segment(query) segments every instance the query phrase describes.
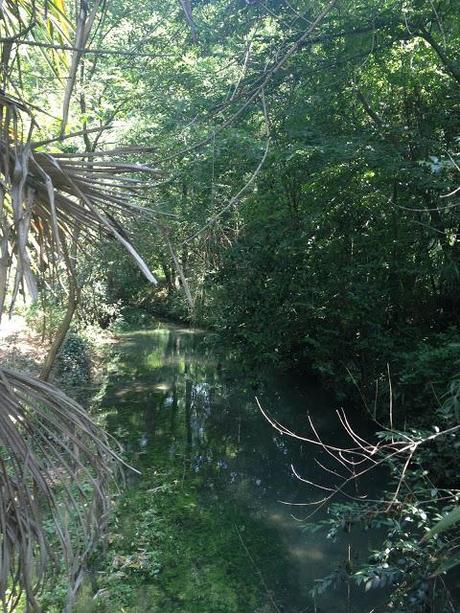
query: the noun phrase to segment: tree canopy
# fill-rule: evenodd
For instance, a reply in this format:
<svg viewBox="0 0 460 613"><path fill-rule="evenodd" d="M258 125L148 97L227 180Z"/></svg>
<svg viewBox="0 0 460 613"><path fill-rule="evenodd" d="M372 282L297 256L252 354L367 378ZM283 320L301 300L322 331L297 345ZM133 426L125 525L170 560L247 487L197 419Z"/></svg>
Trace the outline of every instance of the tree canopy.
<svg viewBox="0 0 460 613"><path fill-rule="evenodd" d="M72 321L108 325L115 309L144 311L195 322L217 330L236 350L251 356L248 367L265 364L317 375L341 397L371 407L374 418L386 421L389 402L397 401L401 414L397 427L409 422L425 428L458 382L460 279L459 155L460 121L460 25L456 0L223 0L111 1L9 0L0 5L0 318L12 313L20 296L65 310L40 381L0 367L0 509L1 535L0 596L7 607L16 605L24 589L30 607L37 607L36 590L43 580L49 546L38 508L45 504L50 509L76 586L83 553L91 550L108 501L113 460L119 461L104 435L74 402L46 381ZM67 508L88 510L80 522L87 536L74 553L56 504L56 488L68 488ZM458 407L450 405L447 419L458 423ZM449 469L453 460L444 448L438 452ZM75 494L67 484L82 474ZM53 476L60 466L65 474L60 481ZM450 475L443 486L453 487Z"/></svg>

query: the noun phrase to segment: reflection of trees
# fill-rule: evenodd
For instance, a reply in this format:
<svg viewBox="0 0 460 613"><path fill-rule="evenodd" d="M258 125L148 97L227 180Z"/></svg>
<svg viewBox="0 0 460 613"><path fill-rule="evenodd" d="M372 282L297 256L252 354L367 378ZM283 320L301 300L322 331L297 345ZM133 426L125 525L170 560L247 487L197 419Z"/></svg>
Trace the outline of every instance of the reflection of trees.
<svg viewBox="0 0 460 613"><path fill-rule="evenodd" d="M152 333L138 334L128 337L119 374L113 376L111 387L117 389L129 383L130 394L116 403L117 413L110 423L113 432L122 421L128 431L132 450L148 454L143 462L157 463L165 455L173 461L185 457L190 470L203 476L206 483L214 483L253 492L259 486L261 491L266 483L287 481L291 456L287 441L279 436L274 445L272 429L261 418L254 402L254 389L240 374L223 371L209 358L205 344L199 336L167 329ZM125 362L130 366L129 382L125 378ZM140 448L145 441L144 433L149 438L145 449ZM265 396L276 396L270 389Z"/></svg>
<svg viewBox="0 0 460 613"><path fill-rule="evenodd" d="M172 435L175 436L176 434L176 423L178 404L177 376L176 370L173 375L173 380L170 395L171 400L170 407L170 430Z"/></svg>
<svg viewBox="0 0 460 613"><path fill-rule="evenodd" d="M192 439L191 416L191 401L192 383L189 374L189 363L186 359L185 366L185 418L186 434L187 448L190 450L192 446Z"/></svg>
<svg viewBox="0 0 460 613"><path fill-rule="evenodd" d="M186 415L192 421L189 425L193 448L192 469L203 474L206 482L218 482L224 487L230 484L242 491L254 492L254 488L262 487L274 477L286 480L290 462L288 444L280 437L275 446L272 441L272 434L261 421L252 401L252 391L244 387L244 381L239 380L237 385L230 381L225 383L221 374L215 377L212 386L208 380L198 382L195 375L190 387L190 407Z"/></svg>

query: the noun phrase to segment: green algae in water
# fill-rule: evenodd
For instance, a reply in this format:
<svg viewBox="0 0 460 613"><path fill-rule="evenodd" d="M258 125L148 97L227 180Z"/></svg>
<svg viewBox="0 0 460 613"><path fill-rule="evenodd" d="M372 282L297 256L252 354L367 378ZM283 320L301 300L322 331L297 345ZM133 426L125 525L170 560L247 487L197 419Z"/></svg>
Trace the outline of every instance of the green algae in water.
<svg viewBox="0 0 460 613"><path fill-rule="evenodd" d="M314 469L312 449L279 435L261 416L254 399L256 393L265 407L293 430L301 434L306 422L306 410L310 410L319 429L338 436L333 401L314 384L282 377L277 373L249 377L224 361L219 362L203 333L160 324L152 330L131 331L121 335L110 365L110 375L99 409L110 432L123 443L128 461L142 474L127 473L128 487L118 499L105 550L92 560L85 586L77 604L76 613L107 612L181 611L187 613L261 613L272 611L303 613L315 610L310 594L315 580L329 573L346 559L349 545L366 555L372 545L370 535L340 535L336 542L327 541L323 534L305 534L301 522L291 516L298 509L279 502L306 503L317 495L293 478L291 466ZM324 595L318 611L342 613L348 596L345 590ZM65 585L61 584L47 591L44 611L61 612ZM376 607L374 594L354 594L349 611L360 613Z"/></svg>
<svg viewBox="0 0 460 613"><path fill-rule="evenodd" d="M295 588L283 571L288 565L283 553L283 547L276 534L248 516L246 511L233 504L223 505L217 501L200 501L199 483L182 483L180 474L172 470L154 476L138 490L125 496L109 539L111 543L105 555L94 564L93 571L96 575L100 595L93 603L93 611L175 611L236 613L242 611L273 611L271 602L276 592L278 600L283 592L287 601ZM88 611L88 602L79 604L78 611Z"/></svg>

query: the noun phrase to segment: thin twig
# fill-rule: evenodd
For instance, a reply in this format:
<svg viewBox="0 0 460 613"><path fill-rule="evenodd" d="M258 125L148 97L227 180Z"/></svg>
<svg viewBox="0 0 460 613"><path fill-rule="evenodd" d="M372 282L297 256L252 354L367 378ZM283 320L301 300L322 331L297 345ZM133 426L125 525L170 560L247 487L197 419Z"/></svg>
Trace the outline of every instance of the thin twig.
<svg viewBox="0 0 460 613"><path fill-rule="evenodd" d="M279 613L281 613L281 611L274 599L272 594L268 587L262 572L257 565L254 559L244 541L241 535L241 533L236 524L234 524L234 528L245 551L251 562L259 577L272 604L274 609Z"/></svg>

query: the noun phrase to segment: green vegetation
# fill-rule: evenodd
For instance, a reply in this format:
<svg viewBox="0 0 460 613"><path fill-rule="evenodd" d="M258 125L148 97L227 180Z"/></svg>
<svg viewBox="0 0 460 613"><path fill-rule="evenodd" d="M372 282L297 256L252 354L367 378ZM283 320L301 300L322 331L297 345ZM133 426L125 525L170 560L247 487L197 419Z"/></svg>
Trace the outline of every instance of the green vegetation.
<svg viewBox="0 0 460 613"><path fill-rule="evenodd" d="M262 528L259 522L248 519L245 512L200 498L196 483L193 488L188 484L185 491L180 474L160 470L149 482L143 484L142 490L125 498L119 509L120 521L114 523L108 534L109 543L105 556L92 564L92 572L98 573L96 599L93 610L101 611L142 610L161 611L186 610L191 612L214 611L229 613L245 610L258 611L270 610L270 592L261 588L259 575L239 540L240 532L244 537L244 543L261 565L270 570L267 579L271 590L279 590L280 586L289 595L289 581L284 574L289 565L283 565L283 551L281 545L273 541L274 534ZM82 602L76 610L88 610L88 602Z"/></svg>
<svg viewBox="0 0 460 613"><path fill-rule="evenodd" d="M162 611L184 610L195 612L207 611L236 612L248 609L252 611L269 611L270 592L261 589L259 577L239 540L239 530L244 537L245 544L259 562L271 571L267 578L272 590L283 589L288 595L289 579L284 576L283 555L282 547L273 541L273 533L264 530L258 522L249 520L245 513L200 498L195 486L184 489L180 474L161 470L144 482L141 490L124 497L108 530L106 551L91 561L89 578L76 607L76 611ZM49 584L42 601L46 611L61 611L66 593L65 580L61 578L57 585Z"/></svg>
<svg viewBox="0 0 460 613"><path fill-rule="evenodd" d="M417 430L413 428L399 432L393 430L379 433L383 461L390 471L391 487L385 498L371 502L331 504L330 517L321 524L327 529L329 538L335 538L340 529L352 530L359 526L367 530L380 530L384 538L365 564L352 564L341 567L319 582L315 589L320 594L334 585L350 582L369 590L379 588L390 588L388 606L395 611L452 611L453 602L440 577L448 570L458 565L458 530L460 494L455 488L458 478L458 451L451 425L459 422L453 414L454 406L452 402L446 402L433 419L440 425L431 430ZM393 455L397 446L406 447L407 454ZM437 439L441 427L451 431ZM306 529L319 530L319 525L307 525ZM452 385L458 390L459 380Z"/></svg>
<svg viewBox="0 0 460 613"><path fill-rule="evenodd" d="M453 610L449 581L458 564L458 459L460 343L460 187L460 29L458 0L217 0L7 1L0 8L0 318L31 299L26 318L50 347L38 381L0 367L0 520L1 526L0 600L7 611L20 601L37 610L36 590L48 576L51 542L59 548L70 572L60 589L44 591L44 608L61 607L65 591L70 606L87 559L106 578L85 589L89 604L93 590L107 591L106 611L133 607L147 578L153 607L219 611L270 610L270 601L262 602L245 564L231 558L232 523L240 524L239 513L201 500L198 486L182 490L176 469L160 471L148 485L124 497L106 554L96 554L96 534L104 528L115 462L102 430L47 380L57 375L78 399L91 377L91 342L104 330L145 323L158 315L213 330L231 355L253 374L266 367L316 377L346 409L337 424L353 442L342 450L314 433L306 437L346 470L335 485L325 484L331 536L337 527L378 526L383 539L367 565L349 562L318 584L314 597L340 583L370 589L385 588L387 605L396 611ZM370 475L384 466L391 478L374 503L345 499L356 478ZM83 509L78 551L73 552L59 505L71 515ZM377 423L376 440L368 440L349 425L348 416L365 413ZM204 530L212 562L199 558L202 574L194 574L197 532ZM247 541L255 551L269 537L251 523ZM148 354L148 369L159 371L164 355ZM76 479L80 487L78 501L64 495ZM231 573L237 573L241 592L225 583ZM127 579L126 592L110 589L117 578ZM129 514L140 514L135 526L124 525ZM275 420L271 424L287 436L294 435ZM51 515L58 541L43 518ZM216 516L229 530L217 534ZM175 535L181 521L192 527Z"/></svg>

